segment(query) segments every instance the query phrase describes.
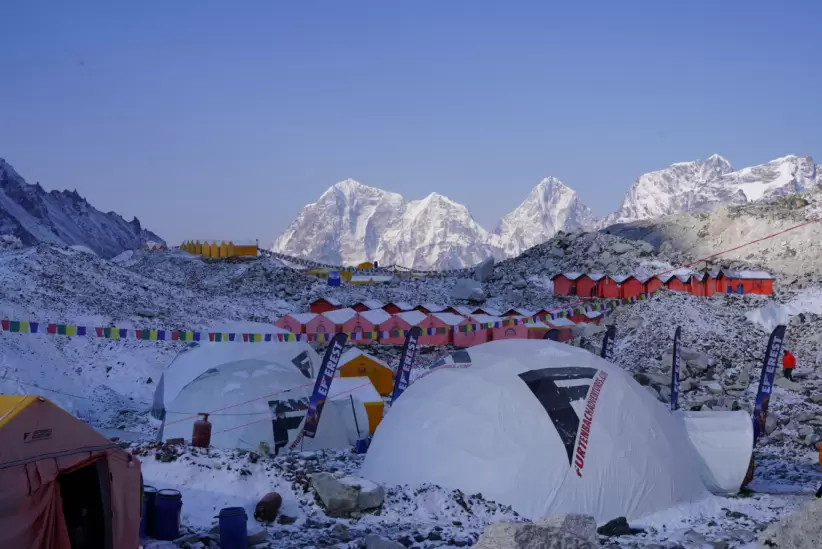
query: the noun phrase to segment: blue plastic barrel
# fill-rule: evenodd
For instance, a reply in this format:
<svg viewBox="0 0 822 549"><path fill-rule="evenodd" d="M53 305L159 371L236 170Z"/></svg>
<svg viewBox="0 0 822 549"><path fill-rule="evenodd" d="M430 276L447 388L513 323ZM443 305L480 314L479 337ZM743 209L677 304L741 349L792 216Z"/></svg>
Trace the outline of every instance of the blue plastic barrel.
<svg viewBox="0 0 822 549"><path fill-rule="evenodd" d="M154 534L154 526L153 522L154 512L154 507L157 491L156 487L145 485L143 488L142 514L140 526L140 537L152 537Z"/></svg>
<svg viewBox="0 0 822 549"><path fill-rule="evenodd" d="M230 507L221 509L219 516L220 549L245 549L248 547L247 530L247 515L244 508L240 507Z"/></svg>
<svg viewBox="0 0 822 549"><path fill-rule="evenodd" d="M181 511L182 505L182 498L180 492L176 490L164 489L158 491L155 498L154 511L154 538L159 540L172 541L179 537Z"/></svg>

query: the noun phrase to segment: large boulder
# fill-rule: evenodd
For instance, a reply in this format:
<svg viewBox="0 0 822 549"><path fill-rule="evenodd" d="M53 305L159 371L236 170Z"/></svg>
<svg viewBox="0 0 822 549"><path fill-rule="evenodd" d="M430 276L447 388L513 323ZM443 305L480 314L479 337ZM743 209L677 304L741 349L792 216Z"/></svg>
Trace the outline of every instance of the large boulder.
<svg viewBox="0 0 822 549"><path fill-rule="evenodd" d="M383 538L375 534L368 534L364 540L366 549L405 549L405 546L398 542L397 542Z"/></svg>
<svg viewBox="0 0 822 549"><path fill-rule="evenodd" d="M493 274L494 262L494 258L489 258L481 263L475 267L474 272L474 278L480 282L484 282L491 278Z"/></svg>
<svg viewBox="0 0 822 549"><path fill-rule="evenodd" d="M583 522L574 520L567 525L570 529L548 525L551 519L540 519L537 523L498 523L489 525L479 539L473 549L599 549L599 544L591 541L591 536L587 526L583 526ZM581 537L572 532L578 528L585 537ZM596 534L594 530L592 539L596 539ZM559 524L566 525L560 519ZM594 517L588 517L592 522Z"/></svg>
<svg viewBox="0 0 822 549"><path fill-rule="evenodd" d="M594 544L598 544L597 527L596 521L592 516L577 514L566 514L564 515L556 515L539 519L536 523L537 525L555 528L589 541Z"/></svg>
<svg viewBox="0 0 822 549"><path fill-rule="evenodd" d="M770 526L757 537L757 549L817 549L822 546L822 530L819 526L822 521L822 501L811 501L803 505L795 512Z"/></svg>
<svg viewBox="0 0 822 549"><path fill-rule="evenodd" d="M311 486L322 503L328 515L334 517L347 517L353 512L363 511L380 507L383 501L385 493L383 488L377 484L367 480L355 477L348 477L338 478L327 472L315 473L309 477Z"/></svg>
<svg viewBox="0 0 822 549"><path fill-rule="evenodd" d="M786 389L801 392L802 386L798 383L790 380L782 376L777 375L774 381L774 385Z"/></svg>
<svg viewBox="0 0 822 549"><path fill-rule="evenodd" d="M482 283L476 280L468 279L458 279L451 291L450 295L451 299L459 300L478 301L483 301L485 298L485 294L482 287Z"/></svg>

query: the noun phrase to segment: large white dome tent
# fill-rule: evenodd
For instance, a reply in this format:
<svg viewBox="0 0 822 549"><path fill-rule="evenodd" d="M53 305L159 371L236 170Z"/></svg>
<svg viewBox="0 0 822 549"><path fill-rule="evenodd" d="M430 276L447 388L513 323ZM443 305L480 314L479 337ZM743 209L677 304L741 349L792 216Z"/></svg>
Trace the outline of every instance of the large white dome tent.
<svg viewBox="0 0 822 549"><path fill-rule="evenodd" d="M376 432L361 471L365 477L381 483L418 485L431 483L482 495L508 505L530 519L561 513L585 513L603 522L623 515L632 519L708 496L682 423L674 418L668 410L620 368L584 350L547 340L502 340L479 345L462 352L459 364L439 369L413 383L394 404Z"/></svg>

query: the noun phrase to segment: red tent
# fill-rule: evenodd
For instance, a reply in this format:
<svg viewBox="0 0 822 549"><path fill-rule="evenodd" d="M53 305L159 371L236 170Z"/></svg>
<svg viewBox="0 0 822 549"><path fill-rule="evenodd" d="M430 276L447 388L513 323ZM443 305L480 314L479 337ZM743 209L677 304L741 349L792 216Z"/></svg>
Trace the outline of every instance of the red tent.
<svg viewBox="0 0 822 549"><path fill-rule="evenodd" d="M341 308L342 304L338 301L334 299L330 298L317 298L309 303L309 312L319 314L329 311L334 310Z"/></svg>
<svg viewBox="0 0 822 549"><path fill-rule="evenodd" d="M576 280L577 293L575 295L582 297L598 297L597 286L597 282L605 276L601 274L584 274Z"/></svg>
<svg viewBox="0 0 822 549"><path fill-rule="evenodd" d="M383 309L390 314L394 315L396 314L413 310L414 308L411 304L403 302L395 302L393 303L389 303L384 306Z"/></svg>
<svg viewBox="0 0 822 549"><path fill-rule="evenodd" d="M556 275L552 278L553 286L553 295L571 296L578 295L577 290L578 292L577 281L584 275L581 273L561 273Z"/></svg>
<svg viewBox="0 0 822 549"><path fill-rule="evenodd" d="M620 275L612 277L619 285L619 293L618 297L623 298L637 298L645 291L643 281L631 275Z"/></svg>
<svg viewBox="0 0 822 549"><path fill-rule="evenodd" d="M773 291L773 278L769 273L762 271L723 271L728 280L728 284L732 289L732 293L772 295Z"/></svg>
<svg viewBox="0 0 822 549"><path fill-rule="evenodd" d="M663 277L668 275L661 275L659 276L654 276L647 280L645 284L646 293L651 294L656 291L664 287Z"/></svg>
<svg viewBox="0 0 822 549"><path fill-rule="evenodd" d="M613 276L601 275L602 276L597 282L597 297L610 299L619 298L621 293L619 285ZM590 275L593 276L600 276L600 275Z"/></svg>

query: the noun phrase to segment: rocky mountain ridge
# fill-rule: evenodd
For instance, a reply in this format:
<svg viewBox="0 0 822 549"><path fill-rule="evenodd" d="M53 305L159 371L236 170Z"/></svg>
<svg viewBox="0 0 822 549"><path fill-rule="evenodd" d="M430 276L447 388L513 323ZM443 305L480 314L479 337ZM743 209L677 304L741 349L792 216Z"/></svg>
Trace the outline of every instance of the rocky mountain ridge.
<svg viewBox="0 0 822 549"><path fill-rule="evenodd" d="M104 213L96 209L75 191L46 191L38 184L29 184L4 159L0 158L0 235L12 235L29 246L40 242L68 246L82 246L90 249L102 257L111 258L126 250L139 248L146 241L164 242L159 236L143 228L136 216L130 223L114 212Z"/></svg>

